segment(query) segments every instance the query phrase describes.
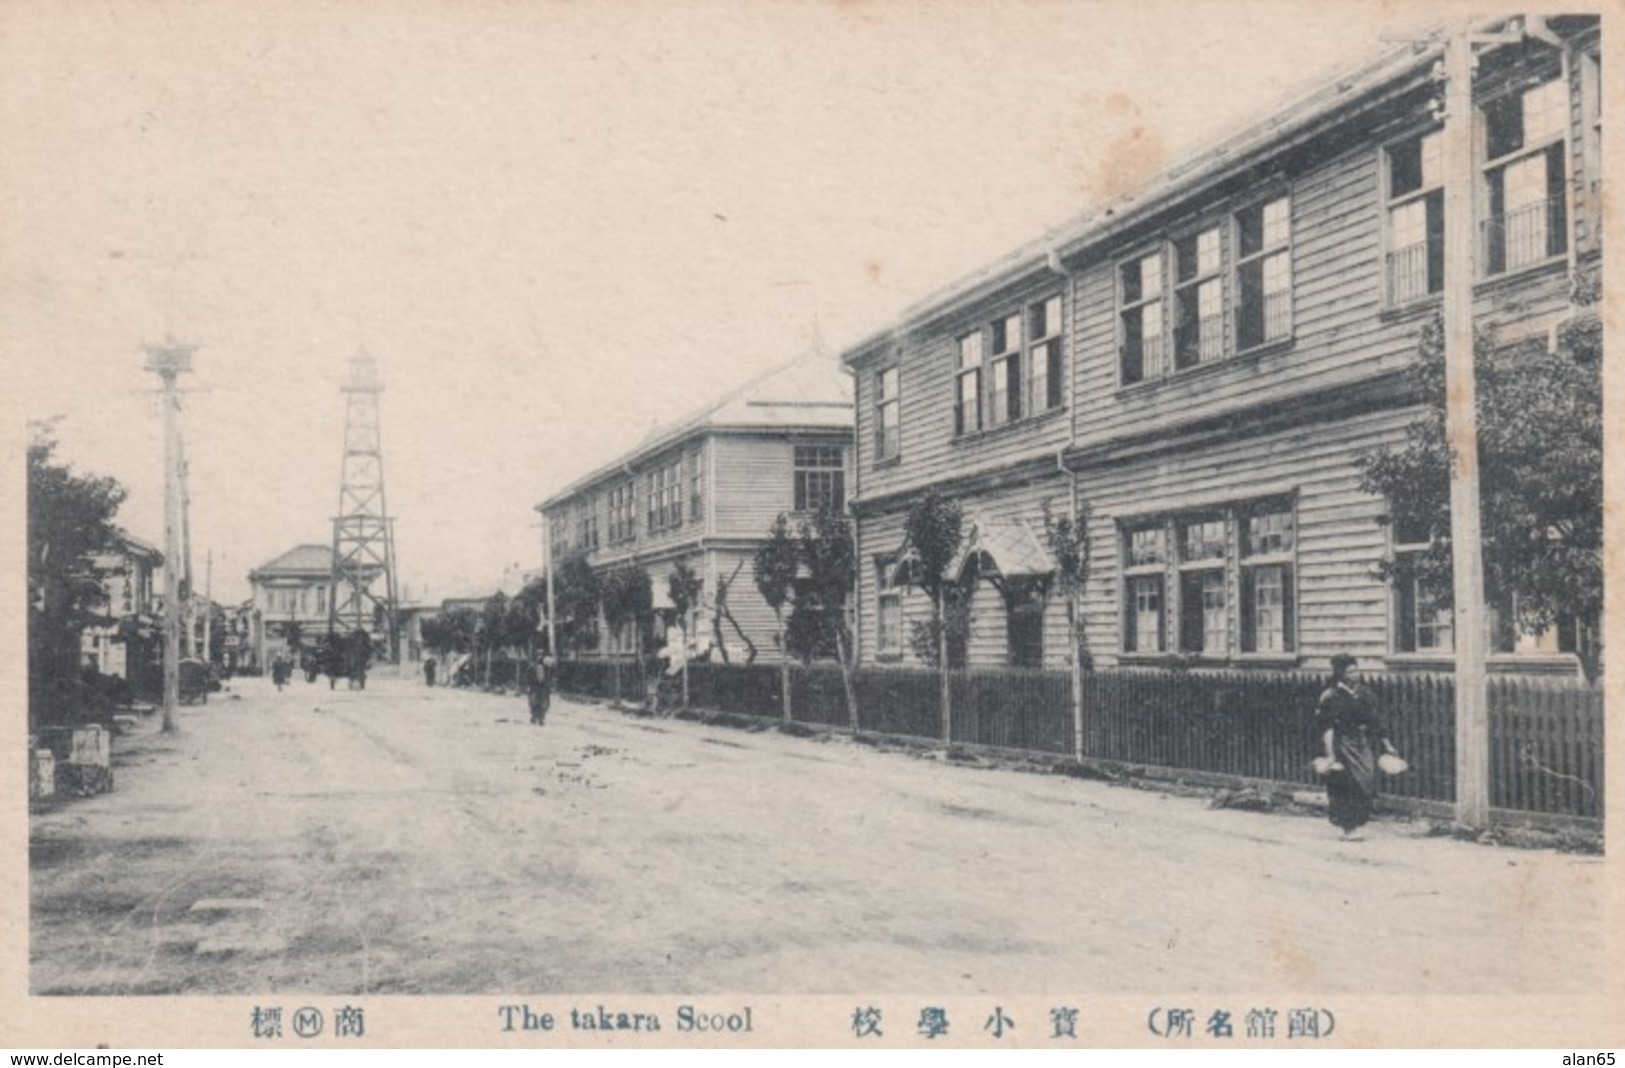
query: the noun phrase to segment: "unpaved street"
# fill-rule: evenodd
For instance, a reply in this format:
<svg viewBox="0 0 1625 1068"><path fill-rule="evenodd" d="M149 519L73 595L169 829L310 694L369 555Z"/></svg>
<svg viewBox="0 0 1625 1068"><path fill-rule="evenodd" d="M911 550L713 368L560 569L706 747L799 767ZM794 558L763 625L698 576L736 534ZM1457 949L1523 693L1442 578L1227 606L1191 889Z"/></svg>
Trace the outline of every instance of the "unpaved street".
<svg viewBox="0 0 1625 1068"><path fill-rule="evenodd" d="M1341 843L1324 820L1208 809L1205 802L1054 776L968 768L852 743L633 718L604 707L558 701L545 729L529 726L523 700L376 678L363 693L296 682L280 695L264 679L237 680L236 693L181 712L181 734L140 733L119 740L114 794L66 803L31 818L31 985L34 994L626 992L1006 992L1272 989L1448 993L1582 991L1600 981L1603 865L1599 858L1483 847L1423 835L1420 825L1380 822L1365 842Z"/></svg>

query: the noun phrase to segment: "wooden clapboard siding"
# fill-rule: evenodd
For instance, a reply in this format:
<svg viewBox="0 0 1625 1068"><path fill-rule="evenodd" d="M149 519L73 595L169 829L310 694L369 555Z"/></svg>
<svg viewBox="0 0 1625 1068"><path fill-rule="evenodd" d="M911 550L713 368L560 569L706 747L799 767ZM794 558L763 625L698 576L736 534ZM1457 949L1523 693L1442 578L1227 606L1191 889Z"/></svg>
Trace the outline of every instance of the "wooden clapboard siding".
<svg viewBox="0 0 1625 1068"><path fill-rule="evenodd" d="M864 663L874 663L877 639L878 591L874 558L894 553L902 544L906 511L897 510L860 519L859 542L860 655ZM1070 481L1059 474L1053 477L1009 490L990 492L959 499L968 524L973 516L984 521L1032 521L1040 532L1044 500L1049 500L1056 516L1070 512ZM967 659L971 666L1004 666L1008 661L1008 621L1004 598L988 579L980 581L972 597ZM1045 665L1062 666L1068 644L1065 607L1058 594L1052 592L1045 606L1042 623ZM905 630L911 622L928 620L932 615L929 599L913 590L903 592ZM905 662L915 662L905 640Z"/></svg>
<svg viewBox="0 0 1625 1068"><path fill-rule="evenodd" d="M1032 304L1058 294L1062 302L1063 375L1071 377L1073 360L1070 332L1071 308L1070 288L1060 277L1052 277L944 317L925 332L914 334L870 353L855 366L857 455L864 497L876 497L955 475L989 471L1065 447L1071 432L1064 383L1062 408L1026 417L1012 424L957 437L954 432L954 404L959 338L1003 315L1026 310ZM876 463L875 418L876 371L895 362L899 369L900 450L897 461ZM983 396L986 401L991 364L991 349L984 352Z"/></svg>
<svg viewBox="0 0 1625 1068"><path fill-rule="evenodd" d="M1296 570L1298 660L1316 665L1343 648L1365 657L1379 658L1388 654L1389 592L1372 570L1387 550L1387 532L1376 522L1386 503L1360 491L1353 458L1368 447L1401 443L1415 408L1361 414L1347 420L1289 429L1205 449L1194 455L1171 455L1092 470L1079 476L1080 493L1091 505L1092 574L1085 605L1085 621L1091 649L1098 661L1113 663L1120 648L1121 608L1119 521L1126 516L1186 511L1192 502L1244 501L1289 490L1295 494L1297 531Z"/></svg>
<svg viewBox="0 0 1625 1068"><path fill-rule="evenodd" d="M715 531L718 537L765 537L778 515L790 511L793 505L793 446L787 439L753 435L717 435L710 440L716 455L716 484L711 493L715 514Z"/></svg>

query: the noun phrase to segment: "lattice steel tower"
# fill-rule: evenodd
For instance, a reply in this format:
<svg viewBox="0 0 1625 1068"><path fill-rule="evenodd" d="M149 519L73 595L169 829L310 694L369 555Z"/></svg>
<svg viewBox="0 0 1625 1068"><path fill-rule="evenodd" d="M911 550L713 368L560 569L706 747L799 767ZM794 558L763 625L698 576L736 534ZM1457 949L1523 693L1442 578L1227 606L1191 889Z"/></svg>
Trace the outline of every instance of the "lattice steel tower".
<svg viewBox="0 0 1625 1068"><path fill-rule="evenodd" d="M346 427L338 512L333 521L333 562L328 609L328 631L341 633L359 628L385 641L390 661L398 661L399 643L396 614L397 597L392 522L386 508L379 416L379 396L384 390L375 360L363 350L357 353L340 388L346 399Z"/></svg>

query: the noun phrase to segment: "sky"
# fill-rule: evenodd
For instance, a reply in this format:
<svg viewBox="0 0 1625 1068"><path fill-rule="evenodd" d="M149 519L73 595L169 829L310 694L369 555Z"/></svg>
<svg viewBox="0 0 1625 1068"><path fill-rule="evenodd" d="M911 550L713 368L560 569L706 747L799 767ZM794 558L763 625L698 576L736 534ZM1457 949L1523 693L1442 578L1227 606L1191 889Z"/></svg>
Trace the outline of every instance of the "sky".
<svg viewBox="0 0 1625 1068"><path fill-rule="evenodd" d="M6 442L20 458L28 421L56 416L61 458L129 488L119 521L139 537L162 543L161 414L141 346L172 336L199 347L183 400L195 569L211 554L214 599L245 599L248 571L297 544L330 541L343 451L344 403L337 384L360 349L379 361L385 477L400 579L409 594L437 598L540 563L537 502L634 445L651 428L798 354L822 348L831 359L939 288L1156 173L1193 149L1439 17L1382 4L1126 0L645 2L373 2L197 5L26 0L0 7L0 344L8 369Z"/></svg>

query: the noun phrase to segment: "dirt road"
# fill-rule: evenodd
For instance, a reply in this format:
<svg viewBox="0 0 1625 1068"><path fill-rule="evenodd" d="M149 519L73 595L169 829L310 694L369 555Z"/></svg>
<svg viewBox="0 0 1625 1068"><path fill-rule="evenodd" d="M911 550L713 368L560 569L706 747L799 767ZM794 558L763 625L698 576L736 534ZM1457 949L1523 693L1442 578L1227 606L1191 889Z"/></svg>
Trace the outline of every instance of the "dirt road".
<svg viewBox="0 0 1625 1068"><path fill-rule="evenodd" d="M626 992L1125 992L1248 988L1399 993L1562 992L1590 989L1600 976L1603 861L1593 857L1483 847L1427 836L1418 825L1379 823L1365 842L1341 843L1323 820L1207 809L1206 802L1051 776L971 769L855 744L628 717L606 708L557 701L546 728L530 727L522 700L374 678L364 693L247 679L233 696L182 712L178 736L145 731L121 740L116 793L69 803L31 818L31 985L34 994Z"/></svg>

